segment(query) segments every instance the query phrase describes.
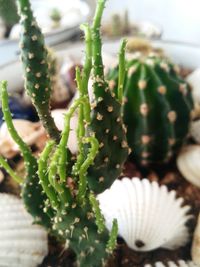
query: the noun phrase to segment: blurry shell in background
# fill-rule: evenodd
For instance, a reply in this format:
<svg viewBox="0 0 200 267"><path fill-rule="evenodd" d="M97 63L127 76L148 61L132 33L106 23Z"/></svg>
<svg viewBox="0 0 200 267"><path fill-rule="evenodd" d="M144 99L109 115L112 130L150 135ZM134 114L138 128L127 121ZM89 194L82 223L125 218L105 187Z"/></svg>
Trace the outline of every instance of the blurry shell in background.
<svg viewBox="0 0 200 267"><path fill-rule="evenodd" d="M146 179L141 180L138 178L127 179L129 178L124 178L121 180L116 180L110 188L98 196L100 207L105 218L107 228L110 230L112 226L113 219L116 218L118 222L119 234L125 241L130 248L137 251L148 251L156 249L160 247L170 249L174 249L185 245L188 240L189 236L187 227L185 225L191 217L187 214L191 207L187 206L183 206L184 199L180 198L176 199L176 192L172 191L168 192L167 186L161 186L156 182L151 182Z"/></svg>
<svg viewBox="0 0 200 267"><path fill-rule="evenodd" d="M76 91L77 86L76 83L75 79L76 77L76 69L77 65L80 69L82 68L81 63L74 59L67 58L62 65L60 70L61 76L64 81L69 89L70 93L73 95Z"/></svg>
<svg viewBox="0 0 200 267"><path fill-rule="evenodd" d="M193 262L199 266L200 266L200 213L198 219L194 234L193 239L192 245L192 249L191 253Z"/></svg>
<svg viewBox="0 0 200 267"><path fill-rule="evenodd" d="M195 69L192 73L187 76L186 81L190 84L192 88L192 92L194 103L200 104L200 68Z"/></svg>
<svg viewBox="0 0 200 267"><path fill-rule="evenodd" d="M200 145L191 145L184 147L180 152L177 158L177 166L184 178L194 185L198 187L200 187Z"/></svg>
<svg viewBox="0 0 200 267"><path fill-rule="evenodd" d="M170 261L166 264L165 264L161 262L156 262L156 263L152 265L151 264L147 264L143 267L199 267L192 262L193 261L186 262L182 260L179 260L177 263Z"/></svg>
<svg viewBox="0 0 200 267"><path fill-rule="evenodd" d="M0 266L5 267L35 267L42 263L43 259L48 253L48 238L47 233L42 227L37 225L33 223L32 217L26 211L21 200L12 195L0 193L0 255Z"/></svg>
<svg viewBox="0 0 200 267"><path fill-rule="evenodd" d="M200 144L200 120L194 120L196 121L192 121L190 127L190 134L193 139L199 144Z"/></svg>
<svg viewBox="0 0 200 267"><path fill-rule="evenodd" d="M0 168L0 185L2 183L5 177L3 172Z"/></svg>
<svg viewBox="0 0 200 267"><path fill-rule="evenodd" d="M23 140L26 143L31 146L31 145L35 145L39 149L43 147L45 144L46 139L47 141L47 137L44 129L39 122L34 123L26 120L18 119L13 119L13 123L15 128L20 136ZM19 153L19 149L17 144L14 141L10 135L5 122L4 122L0 128L0 155L2 155L7 158L11 158Z"/></svg>
<svg viewBox="0 0 200 267"><path fill-rule="evenodd" d="M76 113L75 113L73 117L71 119L70 124L70 128L71 130L69 135L68 146L72 154L76 154L78 151L77 139L76 134L76 129L78 125L78 117ZM51 112L52 116L54 119L56 125L59 130L62 131L64 127L64 114L68 111L64 109L56 109Z"/></svg>

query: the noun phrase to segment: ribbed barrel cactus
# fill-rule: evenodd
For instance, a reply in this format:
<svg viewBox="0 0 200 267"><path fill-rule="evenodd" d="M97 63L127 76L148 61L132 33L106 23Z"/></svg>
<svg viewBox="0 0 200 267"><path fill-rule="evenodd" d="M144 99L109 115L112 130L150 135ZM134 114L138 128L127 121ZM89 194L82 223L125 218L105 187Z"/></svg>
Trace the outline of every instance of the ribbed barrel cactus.
<svg viewBox="0 0 200 267"><path fill-rule="evenodd" d="M21 51L25 80L25 87L30 96L39 116L49 135L50 139L40 157L36 158L26 143L22 140L14 127L8 103L7 82L3 81L0 87L0 93L4 118L10 134L21 150L24 159L27 174L25 178L19 177L11 168L6 160L0 156L0 165L18 182L22 184L22 197L27 210L34 218L36 222L43 225L58 238L68 242L70 248L74 250L77 255L78 266L85 267L99 267L104 266L107 258L113 250L116 244L117 230L117 223L115 219L110 233L106 228L96 195L109 187L120 174L129 151L126 139L125 129L121 115L122 89L117 99L105 81L101 51L100 25L104 6L106 0L99 0L92 27L86 24L82 25L85 36L86 49L85 62L82 71L77 67L76 72L76 78L79 95L65 115L65 123L63 132L59 132L51 116L49 104L52 88L52 81L50 77L50 73L44 39L33 15L29 0L18 0L22 28L21 43ZM70 129L70 121L75 111L79 115L77 131L77 136L79 152L77 156L72 156L67 147ZM120 67L121 71L119 80L120 88L124 81L125 41L123 41L120 51ZM88 93L88 82L92 72L93 81L93 99L90 103Z"/></svg>
<svg viewBox="0 0 200 267"><path fill-rule="evenodd" d="M193 103L191 95L191 90L186 82L180 76L176 67L168 59L152 53L147 56L141 56L126 62L126 75L123 94L124 98L123 114L125 123L127 127L127 137L129 145L134 151L132 155L135 160L142 165L147 165L151 163L159 163L167 162L183 143L187 135L193 107ZM109 86L115 91L118 86L117 82L118 78L118 67L108 73Z"/></svg>

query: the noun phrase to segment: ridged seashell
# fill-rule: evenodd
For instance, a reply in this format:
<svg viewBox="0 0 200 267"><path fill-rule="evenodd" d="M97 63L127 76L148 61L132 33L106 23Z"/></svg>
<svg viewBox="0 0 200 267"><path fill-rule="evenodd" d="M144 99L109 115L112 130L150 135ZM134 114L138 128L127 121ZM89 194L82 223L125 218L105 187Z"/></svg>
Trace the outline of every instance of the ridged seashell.
<svg viewBox="0 0 200 267"><path fill-rule="evenodd" d="M78 151L77 139L76 134L76 129L78 125L78 118L76 112L73 117L71 119L70 124L70 128L71 130L69 135L68 146L72 154L76 154ZM54 119L56 125L59 130L62 131L64 127L64 115L67 111L64 109L56 109L51 112L52 116Z"/></svg>
<svg viewBox="0 0 200 267"><path fill-rule="evenodd" d="M179 260L177 263L170 261L166 264L165 264L161 262L156 262L156 263L152 265L151 264L147 264L143 267L198 267L196 264L191 261L185 262L187 261Z"/></svg>
<svg viewBox="0 0 200 267"><path fill-rule="evenodd" d="M34 123L26 120L18 119L13 119L13 123L18 133L25 143L26 143L31 146L35 144L38 148L40 148L44 146L46 139L47 139L46 134L44 129L39 122ZM1 125L0 132L0 154L7 158L11 158L19 153L19 148L10 135L5 122Z"/></svg>
<svg viewBox="0 0 200 267"><path fill-rule="evenodd" d="M200 266L200 215L199 213L197 224L195 229L193 238L192 247L191 253L193 262L199 266Z"/></svg>
<svg viewBox="0 0 200 267"><path fill-rule="evenodd" d="M200 120L195 120L197 121L192 121L190 127L190 134L193 139L199 144L200 144Z"/></svg>
<svg viewBox="0 0 200 267"><path fill-rule="evenodd" d="M166 186L161 186L156 182L151 182L146 179L141 180L138 178L123 178L120 182L120 180L115 181L111 187L98 196L100 207L105 218L107 227L110 231L113 219L116 218L118 222L119 234L126 242L129 247L137 251L149 251L160 247L169 249L173 249L185 245L189 236L187 227L185 225L191 216L187 215L190 208L189 206L182 207L183 202L182 198L176 198L176 191L168 191Z"/></svg>
<svg viewBox="0 0 200 267"><path fill-rule="evenodd" d="M177 158L177 166L179 170L186 180L187 180L194 185L198 187L200 187L200 162L200 146L198 145L191 145L184 147L179 154Z"/></svg>
<svg viewBox="0 0 200 267"><path fill-rule="evenodd" d="M0 267L35 267L42 263L43 259L47 255L48 251L48 240L47 233L41 226L33 224L32 217L26 211L21 200L11 195L1 193L0 196L0 262Z"/></svg>

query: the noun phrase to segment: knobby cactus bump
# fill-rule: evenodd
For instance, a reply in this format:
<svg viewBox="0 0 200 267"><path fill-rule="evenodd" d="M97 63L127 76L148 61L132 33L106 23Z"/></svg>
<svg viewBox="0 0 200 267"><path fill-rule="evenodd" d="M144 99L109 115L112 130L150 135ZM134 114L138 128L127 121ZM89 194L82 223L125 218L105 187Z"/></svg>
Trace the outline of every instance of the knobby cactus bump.
<svg viewBox="0 0 200 267"><path fill-rule="evenodd" d="M50 114L49 101L52 87L47 60L47 52L41 32L33 16L29 0L18 0L19 12L22 27L21 44L22 61L24 66L25 86L36 108L40 118L50 137L44 150L38 158L33 155L29 147L25 144L16 131L12 122L12 116L8 105L7 82L3 81L0 88L2 107L5 121L12 137L18 145L24 158L26 170L26 177L22 178L13 172L7 161L1 157L0 163L14 179L22 185L22 197L26 207L37 223L44 225L50 232L62 240L67 240L69 245L76 253L78 266L85 267L97 267L104 266L107 258L115 247L118 229L116 220L113 221L113 226L110 234L106 228L96 195L109 187L120 174L129 151L126 139L126 130L121 117L122 86L124 82L125 42L123 42L119 54L121 72L119 82L119 92L116 97L110 90L105 80L101 51L100 25L103 11L105 4L105 0L98 0L97 8L92 28L86 23L81 27L85 34L86 52L84 66L82 72L77 66L76 77L79 93L79 97L72 105L66 114L64 130L60 133L57 129ZM67 147L70 129L70 121L75 111L78 111L79 119L77 134L79 152L77 156L72 156ZM90 103L88 95L88 82L91 75L93 79L93 99Z"/></svg>
<svg viewBox="0 0 200 267"><path fill-rule="evenodd" d="M133 59L126 62L126 74L123 95L124 99L123 112L124 122L127 127L127 137L130 148L134 149L133 158L140 164L146 166L153 163L160 163L167 162L181 146L185 140L189 130L189 126L193 109L193 103L190 89L188 85L180 76L177 71L175 66L167 59L153 53L148 55ZM120 71L117 67L108 73L108 79L113 91L117 91L118 85L118 74Z"/></svg>

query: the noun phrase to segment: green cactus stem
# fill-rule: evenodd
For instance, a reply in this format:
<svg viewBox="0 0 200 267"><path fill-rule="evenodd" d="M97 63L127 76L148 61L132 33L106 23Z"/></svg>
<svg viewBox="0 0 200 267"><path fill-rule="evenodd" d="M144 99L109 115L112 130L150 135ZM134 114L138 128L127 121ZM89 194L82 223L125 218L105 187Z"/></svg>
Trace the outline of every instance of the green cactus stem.
<svg viewBox="0 0 200 267"><path fill-rule="evenodd" d="M6 160L2 157L0 155L0 166L6 170L7 170L7 172L17 183L21 184L23 182L23 178L17 175L10 166L7 161L8 160Z"/></svg>
<svg viewBox="0 0 200 267"><path fill-rule="evenodd" d="M122 105L123 101L123 91L125 79L126 69L125 52L125 50L127 42L128 41L124 40L123 41L121 45L119 56L119 73L118 78L119 76L118 81L118 99Z"/></svg>
<svg viewBox="0 0 200 267"><path fill-rule="evenodd" d="M158 163L167 162L181 146L187 137L193 105L190 89L188 85L178 74L174 65L167 59L151 53L149 56L131 60L127 62L127 67L128 71L126 77L124 89L124 100L125 104L123 109L124 117L124 121L127 127L127 136L130 148L134 148L133 159L140 164L145 166L152 163ZM118 68L109 71L108 78L114 92L117 90Z"/></svg>
<svg viewBox="0 0 200 267"><path fill-rule="evenodd" d="M20 21L22 28L21 41L20 39L21 55L23 65L25 80L25 87L35 106L37 110L39 117L48 133L50 137L58 142L60 138L60 134L58 130L50 113L49 103L52 86L50 77L49 73L47 57L48 53L44 43L44 38L38 25L34 17L28 0L18 0L19 13L20 17Z"/></svg>
<svg viewBox="0 0 200 267"><path fill-rule="evenodd" d="M94 162L94 165L89 168L88 173L88 182L91 190L96 193L100 193L110 186L117 177L121 174L124 162L127 158L129 150L126 138L126 130L124 125L123 125L121 113L121 103L116 99L114 93L109 88L104 76L104 71L102 59L102 53L101 51L102 47L100 33L100 27L101 19L105 3L105 1L99 0L93 24L92 31L93 71L93 94L94 96L91 105L92 109L91 112L91 122L88 128L88 132L96 137L99 143L99 152ZM125 42L123 42L120 53L122 66L123 64L124 48ZM123 74L120 81L123 85Z"/></svg>
<svg viewBox="0 0 200 267"><path fill-rule="evenodd" d="M22 153L25 162L26 172L26 177L23 181L22 185L23 187L22 192L22 196L26 207L28 211L33 217L37 222L49 227L50 223L49 218L43 211L45 207L45 201L47 200L46 196L42 192L42 188L39 182L40 181L37 173L38 169L37 160L33 155L29 147L23 141L16 131L13 124L12 120L12 116L9 107L8 103L7 82L3 81L0 86L0 93L3 113L6 124L9 132L14 141L18 144L19 148ZM17 181L21 183L23 179L19 179L17 173L16 175L13 171L11 172L9 165L5 164L5 160L1 159L0 161L0 165L5 168L10 175Z"/></svg>

